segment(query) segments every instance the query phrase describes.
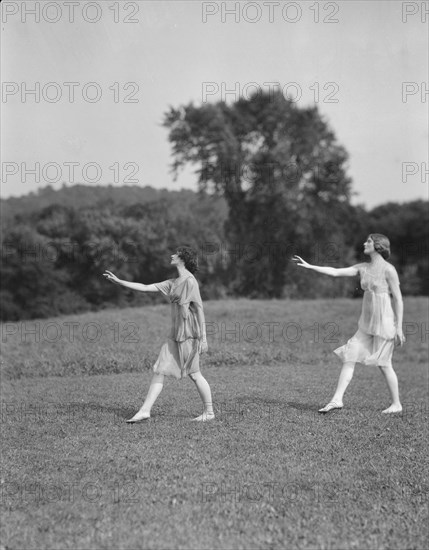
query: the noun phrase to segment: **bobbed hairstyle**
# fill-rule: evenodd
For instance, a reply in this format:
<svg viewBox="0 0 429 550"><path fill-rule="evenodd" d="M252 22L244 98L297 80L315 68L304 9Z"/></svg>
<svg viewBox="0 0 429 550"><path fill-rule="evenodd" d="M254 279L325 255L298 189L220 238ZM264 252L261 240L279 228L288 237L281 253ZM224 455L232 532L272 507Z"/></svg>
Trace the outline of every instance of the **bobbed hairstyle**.
<svg viewBox="0 0 429 550"><path fill-rule="evenodd" d="M196 251L192 248L188 246L181 246L177 248L177 254L185 264L185 268L193 274L198 271L198 256Z"/></svg>
<svg viewBox="0 0 429 550"><path fill-rule="evenodd" d="M374 244L374 248L376 252L378 252L386 261L390 256L390 241L386 236L382 234L375 233L368 236L373 240Z"/></svg>

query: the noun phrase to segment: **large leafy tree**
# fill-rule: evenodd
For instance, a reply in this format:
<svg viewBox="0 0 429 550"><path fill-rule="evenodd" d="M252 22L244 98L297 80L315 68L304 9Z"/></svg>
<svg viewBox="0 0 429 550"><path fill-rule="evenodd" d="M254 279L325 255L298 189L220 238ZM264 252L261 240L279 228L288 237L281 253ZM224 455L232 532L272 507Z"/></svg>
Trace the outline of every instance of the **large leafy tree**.
<svg viewBox="0 0 429 550"><path fill-rule="evenodd" d="M300 108L280 93L272 94L257 94L230 104L223 102L196 106L191 103L178 109L172 108L165 115L164 124L168 129L174 158L173 169L175 174L188 163L195 166L200 189L224 195L230 210L225 230L228 242L225 248L233 281L231 290L249 296L280 296L283 290L290 257L299 243L300 250L304 255L316 240L323 241L338 233L340 206L348 205L351 194L351 182L346 173L347 154L316 107Z"/></svg>

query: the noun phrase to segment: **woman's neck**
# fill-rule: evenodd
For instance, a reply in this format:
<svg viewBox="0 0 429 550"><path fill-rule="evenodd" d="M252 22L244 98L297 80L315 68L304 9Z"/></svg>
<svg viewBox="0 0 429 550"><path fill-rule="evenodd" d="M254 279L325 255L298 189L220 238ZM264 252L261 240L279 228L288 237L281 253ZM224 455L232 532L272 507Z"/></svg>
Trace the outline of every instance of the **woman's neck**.
<svg viewBox="0 0 429 550"><path fill-rule="evenodd" d="M178 278L185 276L188 272L189 273L187 269L186 269L184 265L175 266L177 267L178 274Z"/></svg>
<svg viewBox="0 0 429 550"><path fill-rule="evenodd" d="M384 258L377 252L374 252L370 254L370 263L373 265L378 265L385 262Z"/></svg>

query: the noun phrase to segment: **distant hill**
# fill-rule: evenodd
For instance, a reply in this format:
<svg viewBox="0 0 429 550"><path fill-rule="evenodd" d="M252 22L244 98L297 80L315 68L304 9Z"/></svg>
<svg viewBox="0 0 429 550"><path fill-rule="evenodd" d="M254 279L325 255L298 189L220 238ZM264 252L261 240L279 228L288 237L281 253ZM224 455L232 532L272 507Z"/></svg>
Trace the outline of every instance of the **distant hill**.
<svg viewBox="0 0 429 550"><path fill-rule="evenodd" d="M196 200L201 198L200 194L190 190L171 191L166 189L156 189L152 187L126 186L119 187L110 185L106 186L91 186L79 184L71 186L63 185L62 189L56 190L49 185L26 195L0 200L2 226L6 225L18 214L25 217L31 213L55 204L69 207L80 208L105 205L111 203L125 205L144 204L163 199L170 203L174 203L177 209L182 205L187 209ZM219 211L219 215L225 219L227 215L227 209L225 200L204 195L204 199L213 201L213 207Z"/></svg>

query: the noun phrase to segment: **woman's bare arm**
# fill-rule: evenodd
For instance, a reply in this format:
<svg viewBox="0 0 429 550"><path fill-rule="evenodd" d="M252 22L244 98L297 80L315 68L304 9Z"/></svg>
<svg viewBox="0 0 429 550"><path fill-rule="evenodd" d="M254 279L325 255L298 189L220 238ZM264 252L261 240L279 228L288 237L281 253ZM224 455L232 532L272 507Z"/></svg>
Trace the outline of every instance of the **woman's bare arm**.
<svg viewBox="0 0 429 550"><path fill-rule="evenodd" d="M359 274L358 264L350 267L344 268L323 267L319 266L315 266L310 264L305 261L299 256L295 255L292 259L298 266L313 270L320 273L328 275L334 277L351 277L355 276Z"/></svg>
<svg viewBox="0 0 429 550"><path fill-rule="evenodd" d="M196 308L196 312L198 324L200 329L200 333L201 335L199 345L199 352L201 353L207 351L208 349L206 330L206 326L204 312L202 307L197 306Z"/></svg>
<svg viewBox="0 0 429 550"><path fill-rule="evenodd" d="M207 340L206 329L205 318L203 310L201 307L197 307L196 310L197 318L201 336L202 340L205 341Z"/></svg>
<svg viewBox="0 0 429 550"><path fill-rule="evenodd" d="M144 284L125 281L118 278L111 272L106 270L106 271L103 275L109 280L118 285L135 290L145 292L157 292L158 290L155 284L146 285Z"/></svg>

